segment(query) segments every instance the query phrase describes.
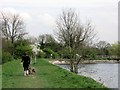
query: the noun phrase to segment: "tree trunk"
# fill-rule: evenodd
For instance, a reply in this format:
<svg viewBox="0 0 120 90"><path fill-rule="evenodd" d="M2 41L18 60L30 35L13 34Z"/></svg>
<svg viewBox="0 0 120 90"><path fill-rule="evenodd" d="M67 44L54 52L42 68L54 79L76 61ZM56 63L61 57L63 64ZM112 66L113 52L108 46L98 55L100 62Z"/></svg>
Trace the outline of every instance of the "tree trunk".
<svg viewBox="0 0 120 90"><path fill-rule="evenodd" d="M78 64L74 64L74 73L76 73L77 75L78 71Z"/></svg>
<svg viewBox="0 0 120 90"><path fill-rule="evenodd" d="M74 72L74 64L72 63L74 63L72 59L70 59L70 71L73 72Z"/></svg>

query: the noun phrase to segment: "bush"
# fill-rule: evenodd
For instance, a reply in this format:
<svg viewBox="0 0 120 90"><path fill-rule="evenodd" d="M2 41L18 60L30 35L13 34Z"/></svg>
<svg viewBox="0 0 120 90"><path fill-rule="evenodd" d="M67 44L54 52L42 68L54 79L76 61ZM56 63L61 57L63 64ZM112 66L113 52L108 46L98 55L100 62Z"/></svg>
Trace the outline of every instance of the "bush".
<svg viewBox="0 0 120 90"><path fill-rule="evenodd" d="M28 45L24 46L22 45L18 45L15 49L15 57L17 58L21 58L21 57L26 51L30 56L32 53L32 48Z"/></svg>
<svg viewBox="0 0 120 90"><path fill-rule="evenodd" d="M37 55L37 57L42 58L46 57L45 56L45 53L40 51L39 51Z"/></svg>
<svg viewBox="0 0 120 90"><path fill-rule="evenodd" d="M52 54L52 58L58 58L59 57L58 53L57 53L50 49L46 48L44 49L43 50L44 54L45 52L45 58L51 58L51 54Z"/></svg>
<svg viewBox="0 0 120 90"><path fill-rule="evenodd" d="M13 59L12 55L8 52L2 51L2 63L5 63L9 61L13 60Z"/></svg>
<svg viewBox="0 0 120 90"><path fill-rule="evenodd" d="M91 51L88 53L88 59L91 60L96 60L97 59L96 55L97 54Z"/></svg>
<svg viewBox="0 0 120 90"><path fill-rule="evenodd" d="M70 52L70 48L68 47L63 48L60 52L59 50L59 53L62 59L63 58L68 58L66 59L74 58L75 53L76 53L74 49L71 48L71 54Z"/></svg>

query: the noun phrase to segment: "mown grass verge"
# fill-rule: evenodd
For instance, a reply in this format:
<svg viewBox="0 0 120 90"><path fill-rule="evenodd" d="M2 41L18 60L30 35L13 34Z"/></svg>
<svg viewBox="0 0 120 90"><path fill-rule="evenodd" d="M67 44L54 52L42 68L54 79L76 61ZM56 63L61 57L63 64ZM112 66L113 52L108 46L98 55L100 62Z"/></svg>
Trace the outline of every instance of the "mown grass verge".
<svg viewBox="0 0 120 90"><path fill-rule="evenodd" d="M3 81L2 86L3 84L3 88L106 88L101 84L90 78L82 76L77 75L61 68L57 66L50 64L47 60L43 59L37 59L37 63L35 64L31 64L31 67L34 67L36 71L36 74L32 76L25 77L23 76L23 72L22 65L21 65L19 60L13 61L12 61L8 63L3 64Z"/></svg>

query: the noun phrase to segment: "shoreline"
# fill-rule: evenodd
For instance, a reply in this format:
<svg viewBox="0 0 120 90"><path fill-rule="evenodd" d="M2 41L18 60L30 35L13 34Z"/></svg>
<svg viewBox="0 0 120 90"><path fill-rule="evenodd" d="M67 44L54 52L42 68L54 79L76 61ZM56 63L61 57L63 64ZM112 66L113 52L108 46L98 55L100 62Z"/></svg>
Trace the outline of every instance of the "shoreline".
<svg viewBox="0 0 120 90"><path fill-rule="evenodd" d="M102 84L103 85L108 88L110 88L110 87L106 85L106 83L96 79L97 78L95 78L91 76L84 75L80 74L76 74L79 75L84 76L90 78L91 78L97 82Z"/></svg>
<svg viewBox="0 0 120 90"><path fill-rule="evenodd" d="M83 74L76 74L76 75L84 76L84 77L90 78L96 81L97 82L106 87L109 88L106 84L106 83L103 83L102 81L98 80L95 78L91 76L83 75ZM63 64L54 64L55 65L70 72L70 71L57 65L63 65ZM53 63L52 63L53 64Z"/></svg>
<svg viewBox="0 0 120 90"><path fill-rule="evenodd" d="M120 61L114 60L84 60L86 61L81 61L80 64L104 64L102 63L107 64L116 64L120 63ZM69 65L69 62L64 60L53 60L48 62L50 62L50 63L54 64L65 65Z"/></svg>

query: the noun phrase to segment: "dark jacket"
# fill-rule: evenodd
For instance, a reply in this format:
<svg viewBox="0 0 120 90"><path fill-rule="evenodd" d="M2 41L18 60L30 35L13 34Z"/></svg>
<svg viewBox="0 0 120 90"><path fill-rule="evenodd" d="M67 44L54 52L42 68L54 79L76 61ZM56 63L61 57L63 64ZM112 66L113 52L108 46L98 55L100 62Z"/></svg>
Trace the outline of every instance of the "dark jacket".
<svg viewBox="0 0 120 90"><path fill-rule="evenodd" d="M28 55L24 55L23 57L22 55L22 58L21 62L23 62L23 67L28 67L30 63L30 57Z"/></svg>

